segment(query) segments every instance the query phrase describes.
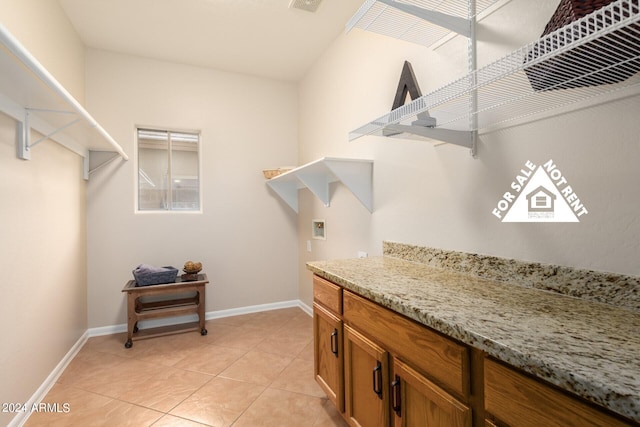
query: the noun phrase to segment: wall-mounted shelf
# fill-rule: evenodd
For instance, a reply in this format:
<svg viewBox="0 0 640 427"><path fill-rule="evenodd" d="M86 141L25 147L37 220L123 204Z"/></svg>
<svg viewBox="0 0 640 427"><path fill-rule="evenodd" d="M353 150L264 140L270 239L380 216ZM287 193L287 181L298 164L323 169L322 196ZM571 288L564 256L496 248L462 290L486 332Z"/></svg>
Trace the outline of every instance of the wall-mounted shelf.
<svg viewBox="0 0 640 427"><path fill-rule="evenodd" d="M468 37L472 37L472 26L476 16L495 4L499 0L475 0L475 9L469 0L450 0L446 1L438 0L366 0L361 7L346 25L347 32L354 28L358 28L425 46L431 46L436 42L452 32Z"/></svg>
<svg viewBox="0 0 640 427"><path fill-rule="evenodd" d="M329 184L338 181L343 183L370 212L373 212L372 175L373 171L373 160L335 158L325 157L291 170L267 181L267 185L275 191L297 214L298 210L298 190L306 187L322 201L327 207L330 203Z"/></svg>
<svg viewBox="0 0 640 427"><path fill-rule="evenodd" d="M124 159L128 159L127 155L119 144L106 132L84 108L25 48L5 27L0 24L0 106L0 110L18 122L18 158L30 160L31 152L42 140L50 139L66 147L84 158L84 176L88 180L89 168L89 151L109 151L114 152ZM37 141L31 141L30 129L35 130L45 136Z"/></svg>
<svg viewBox="0 0 640 427"><path fill-rule="evenodd" d="M640 68L640 6L637 0L618 0L513 52L489 65L471 72L466 76L388 113L349 133L350 141L365 135L404 136L410 134L450 142L437 136L437 132L460 137L464 145L470 132L487 131L540 119L555 113L566 111L640 93L640 76L637 72ZM419 113L427 112L436 119L436 126L428 128L414 124Z"/></svg>

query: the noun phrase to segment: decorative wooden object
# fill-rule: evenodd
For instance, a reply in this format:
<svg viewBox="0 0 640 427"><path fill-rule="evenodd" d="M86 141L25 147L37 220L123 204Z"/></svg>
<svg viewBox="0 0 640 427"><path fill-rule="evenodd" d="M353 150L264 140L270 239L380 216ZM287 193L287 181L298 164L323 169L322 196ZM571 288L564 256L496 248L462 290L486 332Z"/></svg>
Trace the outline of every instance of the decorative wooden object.
<svg viewBox="0 0 640 427"><path fill-rule="evenodd" d="M412 102L413 101L423 96L419 86L410 62L405 61L403 67L398 85L391 110L391 112L405 105L408 94ZM417 119L411 124L426 127L436 127L436 122L435 118L431 117L428 112L422 112L417 115ZM388 129L383 131L383 136L391 136L402 133L396 130Z"/></svg>

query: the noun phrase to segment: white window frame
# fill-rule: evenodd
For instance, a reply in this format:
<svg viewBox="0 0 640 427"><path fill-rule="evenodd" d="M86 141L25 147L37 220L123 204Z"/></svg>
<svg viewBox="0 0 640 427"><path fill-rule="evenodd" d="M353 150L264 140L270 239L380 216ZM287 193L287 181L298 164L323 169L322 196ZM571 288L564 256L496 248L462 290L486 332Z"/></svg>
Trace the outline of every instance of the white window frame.
<svg viewBox="0 0 640 427"><path fill-rule="evenodd" d="M202 133L198 130L189 130L163 127L136 125L134 131L135 146L134 157L135 161L134 186L134 205L136 214L200 214L203 212L202 157ZM198 209L171 209L171 204L169 204L167 209L140 209L139 202L140 183L139 140L140 131L159 132L166 132L170 135L175 133L197 135L198 175L197 173L198 185ZM172 177L171 172L171 158L172 152L171 139L169 136L168 155L168 167L167 200L171 200L171 186L169 183Z"/></svg>

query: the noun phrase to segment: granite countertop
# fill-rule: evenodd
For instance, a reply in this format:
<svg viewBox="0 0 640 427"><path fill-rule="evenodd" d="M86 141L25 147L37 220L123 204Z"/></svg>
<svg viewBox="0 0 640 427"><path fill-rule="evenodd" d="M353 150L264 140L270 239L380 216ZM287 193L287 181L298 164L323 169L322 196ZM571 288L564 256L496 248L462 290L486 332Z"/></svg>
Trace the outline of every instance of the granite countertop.
<svg viewBox="0 0 640 427"><path fill-rule="evenodd" d="M640 312L542 290L529 288L387 256L357 259L309 262L306 267L314 273L393 310L549 382L640 423Z"/></svg>

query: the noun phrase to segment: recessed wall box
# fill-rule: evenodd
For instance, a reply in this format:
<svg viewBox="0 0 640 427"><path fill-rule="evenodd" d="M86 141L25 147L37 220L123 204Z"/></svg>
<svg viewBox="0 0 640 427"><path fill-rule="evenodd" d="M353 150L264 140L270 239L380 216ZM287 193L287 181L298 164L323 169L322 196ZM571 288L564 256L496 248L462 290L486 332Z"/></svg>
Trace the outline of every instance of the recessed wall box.
<svg viewBox="0 0 640 427"><path fill-rule="evenodd" d="M312 221L312 236L315 240L316 239L326 240L326 233L325 220L323 219L315 219L313 220Z"/></svg>

